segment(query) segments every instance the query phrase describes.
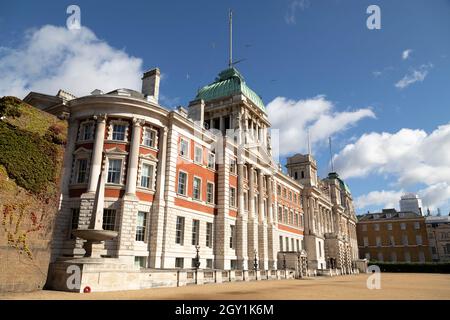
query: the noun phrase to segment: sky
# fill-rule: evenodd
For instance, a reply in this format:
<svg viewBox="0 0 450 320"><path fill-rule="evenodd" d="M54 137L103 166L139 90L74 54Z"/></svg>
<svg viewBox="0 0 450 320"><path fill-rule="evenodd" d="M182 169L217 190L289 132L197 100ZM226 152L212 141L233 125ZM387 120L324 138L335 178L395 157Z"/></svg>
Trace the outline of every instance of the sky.
<svg viewBox="0 0 450 320"><path fill-rule="evenodd" d="M233 9L233 57L235 61L244 59L235 66L243 75L248 85L262 97L273 128L280 131L280 160L283 165L289 155L307 152L307 133L309 129L313 155L317 159L320 177L324 177L331 171L328 138L332 138L333 167L350 187L358 214L397 206L402 193L413 192L420 195L426 208L446 214L450 211L450 0L407 0L385 1L345 0L217 1L52 1L0 1L0 95L15 95L22 98L31 90L55 95L60 88L80 96L97 89L105 91L123 87L140 90L142 72L154 67L161 69L160 103L168 108L189 104L199 88L212 82L218 73L228 66L228 9ZM72 15L65 11L72 3L80 6L81 30L68 30L66 21ZM366 23L371 14L366 11L371 4L380 7L380 29L369 29Z"/></svg>

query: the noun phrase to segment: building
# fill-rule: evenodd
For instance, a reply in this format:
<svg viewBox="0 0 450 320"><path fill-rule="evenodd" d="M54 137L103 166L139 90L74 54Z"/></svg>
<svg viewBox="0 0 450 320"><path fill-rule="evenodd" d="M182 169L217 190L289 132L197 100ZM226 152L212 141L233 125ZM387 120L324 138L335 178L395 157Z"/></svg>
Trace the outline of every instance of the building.
<svg viewBox="0 0 450 320"><path fill-rule="evenodd" d="M432 258L433 261L438 262L450 262L450 216L427 216L425 219L429 242Z"/></svg>
<svg viewBox="0 0 450 320"><path fill-rule="evenodd" d="M431 257L425 223L425 217L413 212L399 212L394 209L384 209L379 213L369 213L358 216L357 233L359 252L360 257L375 261L390 262L426 262L431 261Z"/></svg>
<svg viewBox="0 0 450 320"><path fill-rule="evenodd" d="M143 288L143 281L129 278L138 270L169 270L194 268L224 270L253 270L255 263L261 272L286 268L286 253L294 263L293 257L307 257L307 268L312 272L318 269L335 269L347 274L355 272L354 261L357 257L356 221L349 189L335 172L323 180L318 179L316 162L311 155L296 155L288 160L288 175L272 160L270 125L263 101L247 84L237 69L230 67L220 73L214 82L201 88L186 109L168 110L159 104L159 68L144 73L141 92L128 89L119 89L106 93L94 89L91 95L75 98L67 94L57 99L51 96L32 92L24 100L53 114L68 120L69 130L62 186L61 208L54 233L53 258L49 276L50 287L65 290L66 267L70 261L90 263L94 260L74 260L86 256L102 260L103 268L90 266L98 278L106 270L119 268L122 272L110 281L97 286L97 290L111 290L119 288ZM113 288L107 286L112 282L119 283ZM126 285L118 279L128 278ZM156 286L151 281L144 286Z"/></svg>
<svg viewBox="0 0 450 320"><path fill-rule="evenodd" d="M422 215L424 215L424 211L422 206L422 202L418 195L411 193L409 193L402 196L399 202L400 207L400 211L405 212L413 212Z"/></svg>

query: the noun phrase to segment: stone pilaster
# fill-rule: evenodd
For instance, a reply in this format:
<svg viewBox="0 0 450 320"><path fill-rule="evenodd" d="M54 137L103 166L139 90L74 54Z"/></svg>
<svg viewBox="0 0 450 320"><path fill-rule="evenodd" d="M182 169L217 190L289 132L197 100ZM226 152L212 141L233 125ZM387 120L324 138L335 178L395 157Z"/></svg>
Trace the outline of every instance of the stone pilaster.
<svg viewBox="0 0 450 320"><path fill-rule="evenodd" d="M268 241L267 222L265 210L264 205L264 176L261 170L258 170L258 178L259 208L258 231L258 246L259 266L261 270L268 270Z"/></svg>
<svg viewBox="0 0 450 320"><path fill-rule="evenodd" d="M249 207L248 230L248 253L249 257L253 257L255 250L258 251L258 217L256 216L255 207L256 203L255 202L255 193L254 191L255 187L254 174L254 170L252 165L248 164L249 194Z"/></svg>
<svg viewBox="0 0 450 320"><path fill-rule="evenodd" d="M277 254L279 250L279 244L277 227L276 220L277 220L276 216L276 212L277 208L275 207L275 213L273 210L273 199L272 199L274 191L273 184L275 183L271 177L268 180L268 207L269 211L268 218L269 219L267 228L268 242L268 269L275 269L277 265Z"/></svg>
<svg viewBox="0 0 450 320"><path fill-rule="evenodd" d="M136 193L137 175L139 160L139 151L141 138L142 126L144 124L144 120L135 118L133 120L133 126L131 138L131 142L128 162L128 166L126 188L126 194L133 197Z"/></svg>
<svg viewBox="0 0 450 320"><path fill-rule="evenodd" d="M248 220L247 216L245 212L244 203L244 188L243 184L244 170L244 165L240 163L238 165L238 207L238 216L236 222L237 239L236 240L236 252L238 263L238 269L248 270L247 233L247 224Z"/></svg>

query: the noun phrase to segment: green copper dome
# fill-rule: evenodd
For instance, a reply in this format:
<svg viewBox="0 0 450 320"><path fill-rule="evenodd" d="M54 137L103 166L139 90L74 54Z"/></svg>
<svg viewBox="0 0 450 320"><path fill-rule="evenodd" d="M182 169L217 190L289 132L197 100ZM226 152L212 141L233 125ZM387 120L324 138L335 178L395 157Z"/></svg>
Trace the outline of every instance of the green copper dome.
<svg viewBox="0 0 450 320"><path fill-rule="evenodd" d="M348 186L339 176L336 172L330 172L328 175L328 179L337 179L339 181L341 188L342 189L346 191L351 194L350 188Z"/></svg>
<svg viewBox="0 0 450 320"><path fill-rule="evenodd" d="M260 96L247 86L243 77L235 67L231 67L219 73L218 77L216 78L214 82L200 89L197 94L196 99L202 99L205 101L213 100L219 98L230 96L237 94L242 94L252 101L258 108L265 112L265 107L263 102Z"/></svg>

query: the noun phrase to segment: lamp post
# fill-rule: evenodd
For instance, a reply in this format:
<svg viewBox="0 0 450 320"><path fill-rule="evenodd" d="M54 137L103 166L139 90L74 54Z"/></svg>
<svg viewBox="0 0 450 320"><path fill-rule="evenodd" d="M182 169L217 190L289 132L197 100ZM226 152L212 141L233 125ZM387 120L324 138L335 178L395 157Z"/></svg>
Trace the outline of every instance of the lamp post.
<svg viewBox="0 0 450 320"><path fill-rule="evenodd" d="M254 268L256 280L258 280L257 274L258 266L257 252L255 248L254 253Z"/></svg>
<svg viewBox="0 0 450 320"><path fill-rule="evenodd" d="M286 255L287 254L283 253L283 266L285 273L285 277L287 280L286 265Z"/></svg>
<svg viewBox="0 0 450 320"><path fill-rule="evenodd" d="M196 284L198 284L197 280L198 278L198 269L200 266L200 258L199 254L200 246L198 245L195 246L196 251L196 255L194 263L195 270L196 276Z"/></svg>

